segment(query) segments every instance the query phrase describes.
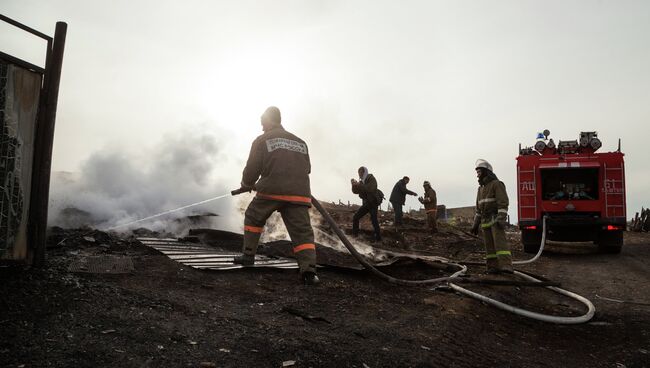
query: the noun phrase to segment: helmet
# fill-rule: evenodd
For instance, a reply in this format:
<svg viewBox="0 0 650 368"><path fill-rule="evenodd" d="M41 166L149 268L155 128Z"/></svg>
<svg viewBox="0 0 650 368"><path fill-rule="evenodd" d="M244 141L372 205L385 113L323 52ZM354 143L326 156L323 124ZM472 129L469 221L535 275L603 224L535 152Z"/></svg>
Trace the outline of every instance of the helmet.
<svg viewBox="0 0 650 368"><path fill-rule="evenodd" d="M492 165L488 162L487 161L482 159L479 159L476 161L475 168L484 168L490 171L493 171Z"/></svg>
<svg viewBox="0 0 650 368"><path fill-rule="evenodd" d="M428 181L424 181L423 186L431 186L430 182Z"/></svg>

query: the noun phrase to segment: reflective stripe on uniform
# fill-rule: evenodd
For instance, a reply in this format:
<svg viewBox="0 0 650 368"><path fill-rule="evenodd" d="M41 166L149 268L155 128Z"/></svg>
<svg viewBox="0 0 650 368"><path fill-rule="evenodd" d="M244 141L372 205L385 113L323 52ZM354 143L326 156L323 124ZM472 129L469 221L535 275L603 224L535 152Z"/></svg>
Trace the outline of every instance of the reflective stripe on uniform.
<svg viewBox="0 0 650 368"><path fill-rule="evenodd" d="M481 228L488 228L494 225L494 224L498 221L494 220L493 221L486 223L481 224Z"/></svg>
<svg viewBox="0 0 650 368"><path fill-rule="evenodd" d="M311 204L311 197L298 196L292 195L281 195L265 194L257 192L257 197L263 199L269 199L281 201L294 202L308 203Z"/></svg>
<svg viewBox="0 0 650 368"><path fill-rule="evenodd" d="M488 259L493 259L497 258L497 254L487 254L486 257Z"/></svg>
<svg viewBox="0 0 650 368"><path fill-rule="evenodd" d="M261 233L263 232L263 228L261 227L252 226L248 225L245 225L244 228L244 230L249 232L256 233Z"/></svg>
<svg viewBox="0 0 650 368"><path fill-rule="evenodd" d="M501 213L506 213L506 215L508 211L506 210L508 209L499 209L498 212Z"/></svg>
<svg viewBox="0 0 650 368"><path fill-rule="evenodd" d="M496 201L496 198L485 198L487 199L482 199L478 201L479 204L484 203L492 202Z"/></svg>
<svg viewBox="0 0 650 368"><path fill-rule="evenodd" d="M436 212L437 212L437 209L430 209L425 211L427 212L425 213Z"/></svg>
<svg viewBox="0 0 650 368"><path fill-rule="evenodd" d="M302 244L297 246L293 248L293 252L296 253L297 253L304 250L315 250L315 244L311 243L305 243L307 244Z"/></svg>
<svg viewBox="0 0 650 368"><path fill-rule="evenodd" d="M511 256L511 251L497 251L496 254L496 256Z"/></svg>

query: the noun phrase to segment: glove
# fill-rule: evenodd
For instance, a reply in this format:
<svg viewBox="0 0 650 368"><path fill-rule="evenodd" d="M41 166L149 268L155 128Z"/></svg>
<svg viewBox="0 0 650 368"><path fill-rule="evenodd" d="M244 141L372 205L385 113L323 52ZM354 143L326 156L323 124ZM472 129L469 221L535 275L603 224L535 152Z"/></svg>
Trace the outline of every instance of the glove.
<svg viewBox="0 0 650 368"><path fill-rule="evenodd" d="M503 229L505 229L508 223L507 218L507 213L503 212L499 212L497 215L497 222L499 226Z"/></svg>
<svg viewBox="0 0 650 368"><path fill-rule="evenodd" d="M478 235L479 228L480 224L480 216L476 215L478 216L475 216L473 225L470 231L472 235Z"/></svg>
<svg viewBox="0 0 650 368"><path fill-rule="evenodd" d="M418 199L420 203L424 203L424 198L423 197L419 197Z"/></svg>

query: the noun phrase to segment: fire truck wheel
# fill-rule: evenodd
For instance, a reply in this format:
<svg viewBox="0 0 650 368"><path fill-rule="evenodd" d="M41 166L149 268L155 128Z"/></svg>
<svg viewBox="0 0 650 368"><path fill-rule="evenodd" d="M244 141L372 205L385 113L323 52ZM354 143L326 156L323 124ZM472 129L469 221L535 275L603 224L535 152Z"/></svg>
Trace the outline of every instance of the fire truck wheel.
<svg viewBox="0 0 650 368"><path fill-rule="evenodd" d="M521 234L521 241L523 246L524 252L534 254L536 254L539 250L541 243L542 236L541 231L533 230L528 230L522 229Z"/></svg>
<svg viewBox="0 0 650 368"><path fill-rule="evenodd" d="M598 238L597 242L600 252L610 254L616 254L620 253L622 248L623 242L623 231L602 231L598 234Z"/></svg>

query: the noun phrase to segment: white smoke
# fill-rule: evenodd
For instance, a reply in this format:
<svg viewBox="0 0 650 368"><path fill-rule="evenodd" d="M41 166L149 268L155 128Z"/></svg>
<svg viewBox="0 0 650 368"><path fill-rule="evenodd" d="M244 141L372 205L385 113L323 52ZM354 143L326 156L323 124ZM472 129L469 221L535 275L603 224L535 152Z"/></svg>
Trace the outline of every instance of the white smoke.
<svg viewBox="0 0 650 368"><path fill-rule="evenodd" d="M319 212L313 206L310 210L310 218L312 226L314 232L315 242L320 245L325 246L340 252L350 253L338 237L327 232L322 229L327 229L330 227ZM270 216L265 225L261 239L262 244L263 243L281 240L290 240L288 232L280 214L277 211ZM381 251L360 240L349 237L348 239L359 253L376 260L386 258L380 255Z"/></svg>
<svg viewBox="0 0 650 368"><path fill-rule="evenodd" d="M222 142L211 134L198 133L202 129L195 129L166 135L151 148L135 152L127 152L117 148L104 150L95 153L84 162L79 173L54 173L50 192L49 225L68 227L72 225L69 214L71 208L78 214L88 214L81 220L76 217L74 225L90 225L101 229L127 223L158 213L183 206L227 193L227 186L231 186L237 179L229 179L227 183L221 178L234 176L224 174L227 159L222 153ZM185 216L210 213L220 215L205 218L214 225L223 228L232 228L238 219L233 220L232 200L226 198L219 201L208 203L149 221L135 224L124 229L141 227L178 233L190 225L185 221L173 221Z"/></svg>

